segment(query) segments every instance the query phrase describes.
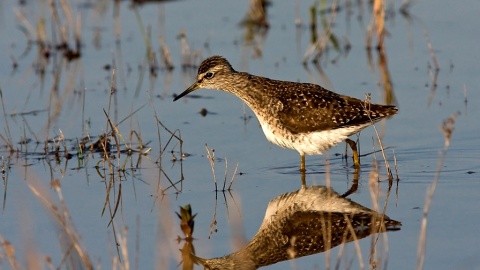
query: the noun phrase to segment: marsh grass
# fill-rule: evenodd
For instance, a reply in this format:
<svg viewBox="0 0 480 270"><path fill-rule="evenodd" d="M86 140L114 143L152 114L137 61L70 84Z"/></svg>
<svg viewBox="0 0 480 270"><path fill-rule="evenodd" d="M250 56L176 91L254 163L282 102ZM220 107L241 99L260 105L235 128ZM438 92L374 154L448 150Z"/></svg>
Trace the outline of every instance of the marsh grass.
<svg viewBox="0 0 480 270"><path fill-rule="evenodd" d="M48 60L55 51L62 52L63 57L69 61L75 60L81 57L82 37L82 25L81 16L74 13L72 9L69 1L63 0L57 1L48 1L48 8L43 5L47 5L47 1L37 3L41 6L40 9L49 9L50 16L44 15L37 20L37 27L35 28L32 23L28 20L26 15L19 9L15 8L14 11L22 26L22 31L26 36L30 44L37 44L39 55ZM47 30L49 23L52 23L51 32Z"/></svg>
<svg viewBox="0 0 480 270"><path fill-rule="evenodd" d="M183 151L183 142L181 132L179 129L172 131L161 122L155 110L154 111L154 117L156 121L157 127L157 134L160 151L159 155L156 161L160 171L160 177L163 176L168 180L169 186L162 188L160 184L157 187L157 194L161 194L164 195L169 189L173 188L178 195L183 191L183 183L184 179L183 170L183 161L189 154ZM174 180L167 174L163 168L163 160L165 154L171 154L171 159L170 159L173 164L179 163L179 173L178 180ZM162 143L162 139L161 132L162 129L167 132L168 136L168 141L164 144Z"/></svg>
<svg viewBox="0 0 480 270"><path fill-rule="evenodd" d="M128 169L128 161L132 160L134 155L138 156L137 163L131 164L130 169L141 167L141 160L151 154L151 149L142 138L140 129L136 130L132 128L126 131L120 125L127 119L131 119L143 106L135 110L122 120L117 122L111 112L117 90L116 79L118 68L113 63L108 109L104 110L105 122L105 132L97 135L83 135L76 138L67 138L59 128L60 135L53 137L48 136L41 142L37 138L35 143L44 145L42 159L47 161L52 157L58 165L65 161L65 169L69 159L76 157L79 165L77 169L83 168L97 153L101 155L95 167L98 175L105 183L105 200L100 214L108 213L107 225L111 227L114 241L115 254L111 254L111 264L114 269L130 269L131 261L127 243L130 238L126 227L116 224L122 207L122 182ZM39 54L39 71L44 74L51 55L55 50L64 52L64 57L71 60L81 56L81 16L75 17L68 1L59 1L60 9L53 0L49 10L55 27L49 32L47 27L49 20L45 17L39 18L35 29L21 11L15 10L29 43L37 43ZM57 196L58 204L35 176L29 172L28 178L33 180L29 188L49 213L61 240L61 260L55 263L50 257L44 259L32 258L28 261L41 261L50 268L95 269L100 267L92 263L88 248L83 243L73 223L62 193L60 180L52 177L50 184ZM157 127L159 150L157 162L160 172L158 177L167 179L169 185L162 188L159 178L156 197L167 200L166 192L173 188L176 194L183 192L183 160L189 155L183 151L183 142L181 130L166 128L155 111L154 117ZM333 1L331 7L322 6L318 9L312 5L311 18L311 32L312 46L305 52L304 61L318 62L328 57L328 48L338 52L342 50L342 39L338 33L334 33L334 24L338 10L338 1ZM428 215L445 157L452 135L455 121L459 114L454 114L443 123L442 129L445 139L445 145L440 155L436 175L426 195L417 253L417 269L423 269L425 259ZM375 0L372 23L376 26L378 57L381 80L386 91L386 99L389 104L395 101L386 55L385 32L385 3L381 0ZM373 125L388 177L389 184L386 192L381 190L381 178L374 145L374 164L368 178L368 186L374 209L385 213L394 176L377 128ZM360 268L386 269L388 264L388 239L386 234L372 236L368 261L364 259L358 239L354 241L355 253ZM223 187L217 180L215 165L218 161L215 157L215 151L206 145L207 157L211 166L215 190L215 205L208 239L218 229L217 216L217 198L220 190L227 204L226 191L231 192L238 168L237 164L228 184L228 162L226 158L223 176ZM0 137L12 154L17 153L20 157L38 154L29 150L27 135L28 121L25 126L20 150L16 148L10 132L8 115L5 110L2 88L0 94L5 123L4 133ZM354 259L343 244L339 249L333 268L330 251L326 252L325 269L340 269L343 262L345 269L357 268L353 264ZM157 56L152 48L150 28L145 29L140 19L139 21L145 42L147 60L152 77L158 68ZM0 234L0 246L3 251L1 255L13 269L23 269L17 258L16 248ZM182 49L182 68L195 67L200 51L192 52L183 31L179 36ZM430 103L436 89L439 67L431 42L425 29L425 39L433 66L428 70L432 85ZM163 237L167 237L172 230L169 218L172 214L166 202L160 206L158 211L162 214L159 231L163 230ZM169 50L163 39L159 36L160 50L166 69L172 70L174 66ZM4 187L3 209L5 209L8 180L9 161L2 156L1 170ZM175 180L163 170L164 158L169 155L171 162L179 167L179 178ZM163 252L162 259L176 249L158 241L159 253ZM137 229L134 268L138 269L140 238ZM51 93L58 93L61 69L55 74ZM394 165L397 184L396 194L398 198L399 174L395 152L393 151ZM186 254L192 254L193 243L186 242L182 251ZM59 112L53 107L47 128ZM402 5L401 12L408 13L409 0ZM317 17L318 15L324 32L318 33ZM348 40L344 40L343 52L348 52ZM372 54L369 58L373 71L375 66ZM71 45L71 32L76 45ZM327 186L330 181L327 167ZM322 73L319 63L315 67ZM350 223L348 229L352 232L353 228ZM25 254L33 257L37 253ZM235 220L238 227L241 221ZM52 172L51 163L47 162ZM325 6L326 1L320 3ZM384 245L378 248L379 243Z"/></svg>

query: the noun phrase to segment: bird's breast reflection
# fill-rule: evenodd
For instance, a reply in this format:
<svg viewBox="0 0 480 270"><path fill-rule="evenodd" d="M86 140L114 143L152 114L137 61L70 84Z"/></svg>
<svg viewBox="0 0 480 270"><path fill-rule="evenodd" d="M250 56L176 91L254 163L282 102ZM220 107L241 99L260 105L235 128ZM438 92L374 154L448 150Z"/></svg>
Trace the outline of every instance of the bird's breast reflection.
<svg viewBox="0 0 480 270"><path fill-rule="evenodd" d="M195 257L195 260L207 269L253 269L283 261L323 252L339 245L363 238L375 233L381 233L400 229L401 222L394 220L383 214L363 206L349 199L343 197L332 189L324 186L303 187L296 191L283 194L276 197L269 202L264 219L256 235L241 249L225 256L211 259L206 259Z"/></svg>

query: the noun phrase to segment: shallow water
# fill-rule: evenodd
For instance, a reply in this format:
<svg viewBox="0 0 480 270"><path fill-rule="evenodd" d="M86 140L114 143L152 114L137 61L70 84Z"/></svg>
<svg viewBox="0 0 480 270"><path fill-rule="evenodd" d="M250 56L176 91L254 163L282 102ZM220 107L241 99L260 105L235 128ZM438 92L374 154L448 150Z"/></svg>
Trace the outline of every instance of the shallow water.
<svg viewBox="0 0 480 270"><path fill-rule="evenodd" d="M1 153L5 166L0 234L16 248L16 257L26 269L26 260L38 254L38 263L45 263L44 256L50 256L57 267L63 255L57 236L60 230L47 209L32 191L32 187L45 189L44 194L59 204L58 194L49 184L57 178L73 224L94 265L109 269L116 254L114 229L119 236L124 225L128 228L128 255L132 269L176 269L181 260L179 250L184 244L175 242L177 235L182 235L175 212L179 207L191 203L195 217L194 243L197 256L205 258L219 257L232 252L255 235L263 219L268 202L279 195L299 189L298 153L272 145L266 139L253 113L235 97L218 91L200 90L174 103L171 99L195 81L196 68L182 69L181 42L177 37L184 30L191 50L201 52L194 64L213 54L225 55L236 69L276 79L317 83L340 93L361 98L370 92L374 103L385 103L382 75L389 71L399 114L376 125L389 161L400 181L394 184L390 193L384 164L379 148L374 129L369 127L360 133L361 167L358 191L348 197L356 202L373 209L369 180L371 171L379 166L380 208L387 201L386 215L403 223L400 231L382 234L377 250L380 269L387 258L389 269L415 268L417 264L417 250L426 192L436 177L445 141L441 128L443 121L458 111L450 144L446 152L428 217L424 269L480 269L479 249L477 241L479 214L477 202L480 147L479 140L480 92L476 89L480 82L475 48L479 41L477 15L480 8L476 1L464 1L460 6L446 0L434 3L416 2L410 9L410 17L401 16L398 3L388 5L387 36L384 43L388 66L378 65L378 52L373 48L371 65L365 49L365 33L371 18L368 4L351 3L351 14L346 8L346 2L340 1L332 29L342 45L348 40L352 47L348 53L338 53L331 45L320 61L321 72L311 63L304 67L301 62L310 42L309 9L314 2L274 2L268 8L269 28L265 35L256 33L254 42L248 42L249 30L239 25L248 10L248 1L173 1L150 3L133 8L129 2L101 1L97 3L70 1L73 13L82 18L82 57L69 63L57 52L48 60L44 77L39 74L40 61L37 44L28 45L27 37L22 31L26 24L14 14L19 11L36 28L41 17L46 16L47 40L51 40L50 10L46 3L29 3L21 7L15 0L0 3L1 60L0 80L6 117L0 119L2 138L10 135L16 152L10 154L5 140L1 139ZM112 163L118 167L126 164L125 174L115 174L114 189L107 191L110 180L108 169L103 169L101 153L68 160L45 154L43 141L63 134L70 152L77 153L77 141L89 134L94 142L107 128L106 110L114 124L128 118L117 127L125 140L138 149L138 141L129 134L134 129L151 150L147 155L123 155ZM350 188L354 174L350 159L341 159L346 147L343 143L323 155L307 157L307 184L329 185L341 194ZM142 30L151 30L151 42L161 66L158 36L162 36L170 49L175 69L170 72L160 68L156 77L149 76L146 58L146 47ZM331 251L269 266L268 269L301 269L324 268L329 256L335 266L338 247ZM215 149L217 179L222 186L226 164L228 182L238 164L232 192L214 192L212 171L205 146ZM346 243L341 268L353 260L351 269L360 268L355 245ZM185 157L181 162L180 147L167 131L156 124L155 113L168 130L180 130ZM363 261L368 267L371 239L359 240ZM428 47L430 41L440 68L435 89L432 75L433 59ZM112 70L103 68L115 61L117 90L110 100ZM112 225L109 216L120 196L121 200ZM295 27L296 7L303 26ZM9 262L0 258L0 265L9 269ZM107 194L111 203L102 214ZM199 112L203 107L209 112L204 118ZM213 219L218 222L210 234ZM27 144L19 144L25 139L32 140ZM58 89L54 88L58 75Z"/></svg>

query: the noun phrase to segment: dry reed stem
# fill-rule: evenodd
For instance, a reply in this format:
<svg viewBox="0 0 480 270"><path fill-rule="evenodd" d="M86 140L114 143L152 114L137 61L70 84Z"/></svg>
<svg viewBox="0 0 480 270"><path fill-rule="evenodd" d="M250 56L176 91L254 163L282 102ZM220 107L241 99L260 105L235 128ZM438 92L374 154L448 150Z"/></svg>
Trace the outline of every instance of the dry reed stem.
<svg viewBox="0 0 480 270"><path fill-rule="evenodd" d="M25 30L26 31L23 31L26 35L29 42L32 42L32 37L35 36L36 31L35 30L33 26L28 20L22 12L16 7L14 7L13 10L17 18L21 23L23 26ZM39 42L41 41L39 40L38 40Z"/></svg>
<svg viewBox="0 0 480 270"><path fill-rule="evenodd" d="M467 111L468 100L467 95L467 88L465 84L464 83L463 88L464 99L465 109L465 114Z"/></svg>
<svg viewBox="0 0 480 270"><path fill-rule="evenodd" d="M389 163L387 160L385 152L385 148L384 148L379 134L377 128L376 130L376 126L371 119L370 120L372 121L372 125L374 129L380 148L387 172L388 177L390 181L393 180L393 176L391 171ZM366 94L364 109L366 109L368 112L370 109L371 99L370 94Z"/></svg>
<svg viewBox="0 0 480 270"><path fill-rule="evenodd" d="M4 138L1 134L0 137L3 139L10 149L10 151L12 154L15 150L13 145L13 141L11 135L6 112L5 107L3 96L3 91L0 85L0 98L2 106L3 116L5 120L5 124L6 134L5 133L6 138Z"/></svg>
<svg viewBox="0 0 480 270"><path fill-rule="evenodd" d="M225 159L225 163L224 178L223 186L222 190L225 191L225 188L227 179L228 165L228 161L226 157Z"/></svg>
<svg viewBox="0 0 480 270"><path fill-rule="evenodd" d="M0 253L0 261L2 261L6 258L13 270L14 269L21 269L17 260L15 257L15 247L8 241L3 238L2 234L0 234L0 244L4 251L4 254Z"/></svg>
<svg viewBox="0 0 480 270"><path fill-rule="evenodd" d="M7 169L9 166L9 164L5 164L5 159L2 155L1 172L2 176L3 184L4 189L3 196L2 210L5 211L7 198L8 182L7 176L8 176L6 167Z"/></svg>
<svg viewBox="0 0 480 270"><path fill-rule="evenodd" d="M219 193L215 192L215 199L214 212L212 218L212 220L209 227L210 229L209 235L208 238L209 240L211 236L215 231L215 234L218 230L218 223L216 218L217 210L217 202L218 194Z"/></svg>
<svg viewBox="0 0 480 270"><path fill-rule="evenodd" d="M377 38L377 48L381 48L383 47L383 43L385 32L384 24L385 16L385 5L384 0L374 0L373 13L373 15L375 23Z"/></svg>
<svg viewBox="0 0 480 270"><path fill-rule="evenodd" d="M228 189L230 191L234 181L235 175L237 174L238 168L239 163L237 162L235 169L232 175Z"/></svg>
<svg viewBox="0 0 480 270"><path fill-rule="evenodd" d="M322 230L322 236L324 244L325 264L325 269L330 269L331 265L331 239L332 235L331 232L332 228L331 219L326 220L323 215L320 221Z"/></svg>
<svg viewBox="0 0 480 270"><path fill-rule="evenodd" d="M440 66L439 66L437 58L434 50L430 39L428 33L424 27L424 35L427 45L428 50L433 63L435 68L435 70L440 70Z"/></svg>
<svg viewBox="0 0 480 270"><path fill-rule="evenodd" d="M437 58L430 39L427 30L424 28L423 30L425 39L430 56L434 66L433 72L429 64L428 69L428 70L431 81L430 95L429 96L428 102L428 106L430 106L436 91L437 86L437 82L440 69Z"/></svg>
<svg viewBox="0 0 480 270"><path fill-rule="evenodd" d="M172 60L170 51L162 36L159 36L158 39L159 39L160 47L160 52L164 63L166 67L169 71L174 69L174 65Z"/></svg>
<svg viewBox="0 0 480 270"><path fill-rule="evenodd" d="M215 187L215 191L218 191L217 184L216 176L215 171L215 150L213 149L209 149L207 144L204 146L206 147L207 155L207 159L209 160L213 176L213 179Z"/></svg>
<svg viewBox="0 0 480 270"><path fill-rule="evenodd" d="M364 263L361 251L361 246L360 248L359 240L356 235L356 233L348 217L348 215L344 215L344 219L345 219L347 223L347 227L349 231L352 236L356 252L359 262L359 269L364 269L365 267L365 263Z"/></svg>
<svg viewBox="0 0 480 270"><path fill-rule="evenodd" d="M443 121L441 128L445 140L443 149L441 150L439 158L437 165L437 169L432 183L428 188L426 194L424 205L423 213L423 217L421 223L418 245L417 254L417 270L423 269L425 259L426 245L426 239L428 216L429 212L431 203L439 180L440 174L442 170L445 159L446 154L450 144L452 133L453 135L455 120L461 114L458 112L453 114L447 119Z"/></svg>
<svg viewBox="0 0 480 270"><path fill-rule="evenodd" d="M313 5L310 11L311 23L311 34L312 36L311 41L311 45L308 47L303 56L303 64L306 65L308 59L313 56L311 61L314 63L318 63L320 58L325 50L329 42L329 40L337 51L339 48L338 42L334 34L331 30L336 17L336 8L339 0L332 1L332 3L330 8L332 12L330 12L330 16L327 21L321 13L321 21L323 26L324 32L318 39L316 29L316 9ZM324 0L323 4L327 3Z"/></svg>
<svg viewBox="0 0 480 270"><path fill-rule="evenodd" d="M389 252L389 241L386 233L384 233L382 238L384 241L384 250L383 250L385 254L385 258L383 266L383 269L387 269L388 264ZM383 222L383 216L381 222L382 229L382 231L384 227L386 230L385 224Z"/></svg>
<svg viewBox="0 0 480 270"><path fill-rule="evenodd" d="M174 236L177 235L173 230L173 228L176 228L176 222L173 221L173 215L171 210L172 208L168 197L164 197L161 202L158 206L158 223L159 225L156 232L157 240L155 254L156 261L155 265L156 269L172 269L168 267L170 259L173 257L173 252L178 250L177 246L174 242Z"/></svg>
<svg viewBox="0 0 480 270"><path fill-rule="evenodd" d="M66 19L67 19L68 25L69 27L74 28L75 28L75 22L73 16L74 18L70 5L70 3L65 0L58 0L61 8Z"/></svg>
<svg viewBox="0 0 480 270"><path fill-rule="evenodd" d="M368 185L369 183L369 188L372 205L372 209L377 212L378 212L379 207L378 203L379 197L379 190L380 188L378 178L379 178L378 173L378 167L374 167L370 172L369 180ZM376 256L376 241L375 236L373 233L371 239L370 253L370 257L369 262L371 266L373 262L374 264L374 259ZM372 230L376 229L375 223L376 219L372 222Z"/></svg>
<svg viewBox="0 0 480 270"><path fill-rule="evenodd" d="M93 266L89 258L87 251L80 242L80 237L73 227L69 212L64 201L60 185L59 180L54 180L51 185L57 193L60 203L60 208L56 205L52 198L48 197L48 191L41 185L39 180L33 175L27 172L26 171L29 181L28 186L32 192L39 200L45 208L53 217L52 221L55 221L61 230L62 234L67 237L64 239L72 249L71 251L75 251L75 254L68 254L74 256L78 256L85 269L93 269ZM75 268L75 264L71 266Z"/></svg>
<svg viewBox="0 0 480 270"><path fill-rule="evenodd" d="M110 126L111 130L110 132L106 132L106 134L105 136L109 136L107 134L111 134L109 135L114 138L117 149L117 156L118 154L117 161L118 168L120 164L119 164L121 156L120 146L119 141L117 135L121 137L124 142L125 142L118 129L112 122L108 114L105 110L103 110L105 115L107 119L107 124ZM106 156L109 156L106 150L105 148L105 152ZM109 140L105 140L106 143Z"/></svg>
<svg viewBox="0 0 480 270"><path fill-rule="evenodd" d="M178 36L178 39L180 39L181 45L182 66L183 68L188 67L192 64L191 57L192 53L191 52L190 47L188 44L186 37L185 29L182 29Z"/></svg>
<svg viewBox="0 0 480 270"><path fill-rule="evenodd" d="M340 246L339 244L339 249L337 253L336 263L335 266L335 270L338 270L341 264L341 259L345 253L344 253L346 249L346 245L345 244L341 244ZM347 241L348 232L346 229L343 234L342 241L342 243L346 243Z"/></svg>
<svg viewBox="0 0 480 270"><path fill-rule="evenodd" d="M128 254L128 230L126 226L123 226L121 232L117 233L118 235L118 241L117 243L120 247L121 252L123 260L119 257L114 257L114 262L119 261L115 263L118 265L118 269L125 270L129 270L130 268L130 262ZM113 269L117 269L116 267L112 267Z"/></svg>
<svg viewBox="0 0 480 270"><path fill-rule="evenodd" d="M154 116L157 121L157 125L159 125L164 129L171 135L165 146L162 148L161 142L160 145L161 150L160 155L162 156L167 147L173 138L175 138L178 142L180 150L180 153L182 157L184 156L183 151L183 141L181 138L181 133L179 129L177 129L174 131L173 132L164 125L159 119L155 111L155 116ZM159 128L158 131L159 140L160 142L160 137ZM178 135L175 134L178 132Z"/></svg>
<svg viewBox="0 0 480 270"><path fill-rule="evenodd" d="M49 0L50 14L52 19L54 23L53 25L57 28L57 30L60 34L61 40L60 44L67 44L67 40L65 37L64 33L64 29L61 22L60 21L56 5L54 0ZM55 39L55 35L51 38Z"/></svg>

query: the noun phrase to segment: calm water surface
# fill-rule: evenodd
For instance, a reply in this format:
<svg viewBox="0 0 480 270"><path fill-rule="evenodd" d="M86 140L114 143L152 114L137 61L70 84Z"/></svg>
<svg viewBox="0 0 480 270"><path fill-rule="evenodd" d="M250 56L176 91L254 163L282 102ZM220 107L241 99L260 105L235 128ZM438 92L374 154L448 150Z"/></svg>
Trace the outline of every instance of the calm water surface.
<svg viewBox="0 0 480 270"><path fill-rule="evenodd" d="M179 207L191 203L195 217L194 243L197 256L208 258L223 256L237 249L255 235L263 219L268 202L282 193L298 190L300 182L298 153L272 145L266 139L253 113L235 97L222 92L201 90L174 103L171 99L195 81L196 68L182 69L182 42L178 34L184 32L192 54L199 55L191 62L198 65L202 59L214 54L224 55L237 70L277 79L317 83L342 94L363 98L369 92L374 103L386 103L382 76L389 73L399 114L377 125L388 160L399 180L389 194L386 171L381 153L371 154L379 148L374 129L366 128L359 137L362 156L358 191L348 198L369 208L374 207L369 186L370 173L379 165L379 206L387 205L385 214L403 223L402 230L381 235L377 251L380 268L411 269L417 266L417 249L426 193L436 176L445 139L441 129L443 121L458 112L451 141L442 164L438 183L428 216L424 269L480 269L479 224L480 121L480 81L477 52L480 22L476 20L480 7L477 1L469 0L459 5L450 1L414 2L407 17L401 14L399 0L387 5L385 49L386 65L379 64L379 54L373 49L370 63L365 48L366 32L371 19L370 5L353 1L339 1L335 19L328 13L325 18L334 22L332 30L340 45L339 52L330 43L317 68L309 60L306 67L301 63L310 44L309 9L316 1L274 1L268 8L269 30L253 31L240 25L249 9L249 1L169 1L132 7L131 2L101 1L70 1L73 15L82 19L82 57L68 63L54 48L42 77L38 45L28 42L29 30L33 40L43 17L49 42L54 26L48 3L5 1L0 4L1 59L0 78L5 116L0 119L2 164L5 168L2 190L3 196L0 218L0 235L15 247L17 260L27 269L27 257L45 265L45 256L50 256L55 266L60 265L64 251L55 219L34 193L37 189L60 206L59 195L50 184L57 178L72 222L95 267L109 269L115 265L115 237L120 238L125 227L130 266L139 269L177 269L181 259L176 235L182 235L175 212ZM125 174L108 190L111 178L99 152L81 159L76 156L69 160L45 154L43 141L63 135L67 146L73 154L78 141L89 134L95 141L107 128L106 110L113 123L126 119L118 127L126 143L137 149L139 141L129 133L134 129L150 150L147 155L123 155L112 164L126 167ZM348 190L354 177L354 169L342 159L346 144L341 144L324 155L307 157L307 184L330 185L340 194ZM330 252L272 265L267 269L323 269L329 256L335 265L339 246ZM217 180L222 184L226 165L228 181L239 164L232 191L215 193L211 166L207 157L206 144L215 150ZM340 268L351 263L352 270L361 268L354 243L347 243ZM145 40L148 35L159 64L156 77L149 74ZM175 69L167 72L160 57L160 35L169 47ZM182 161L179 145L166 130L156 124L155 113L168 130L180 132L185 156ZM368 264L371 240L359 240L363 263ZM112 70L104 67L116 65L116 93L110 98ZM439 73L434 80L432 51L438 61ZM6 142L9 135L17 152L10 154ZM119 198L118 210L111 224L109 216ZM7 269L11 265L0 256L0 266ZM319 33L323 33L321 17L317 16ZM208 112L204 118L199 112L205 108ZM348 52L344 51L345 44L352 46ZM295 20L300 18L301 26L296 27ZM106 200L110 202L102 216ZM52 146L64 144L51 142Z"/></svg>

